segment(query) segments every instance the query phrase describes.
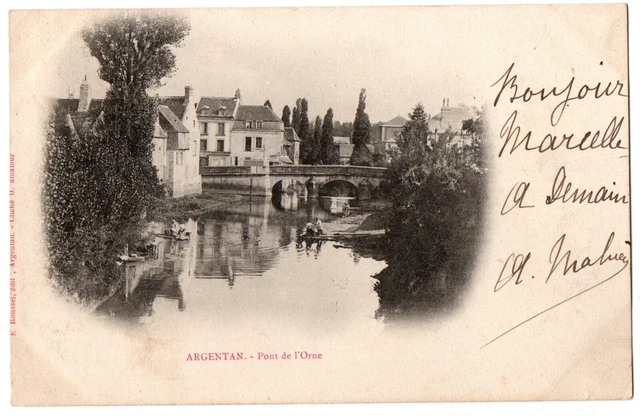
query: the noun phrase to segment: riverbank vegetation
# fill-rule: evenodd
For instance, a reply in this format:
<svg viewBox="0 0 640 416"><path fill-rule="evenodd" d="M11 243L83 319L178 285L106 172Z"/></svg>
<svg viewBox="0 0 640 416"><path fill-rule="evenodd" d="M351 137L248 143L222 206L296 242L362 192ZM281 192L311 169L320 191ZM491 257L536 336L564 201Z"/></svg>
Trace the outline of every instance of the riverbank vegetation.
<svg viewBox="0 0 640 416"><path fill-rule="evenodd" d="M375 287L380 299L379 316L390 319L429 314L435 311L452 308L466 286L478 248L482 223L482 213L486 179L486 170L483 159L483 145L484 129L481 117L465 125L474 127L471 143L462 146L454 142L455 136L450 131L436 136L429 131L427 117L422 106L418 105L414 109L398 140L399 152L391 159L383 192L392 200L392 207L376 217L375 222L384 223L388 233L382 243L388 267L376 276L378 282Z"/></svg>
<svg viewBox="0 0 640 416"><path fill-rule="evenodd" d="M188 22L183 19L158 15L148 15L126 12L123 16L100 22L82 32L83 39L90 52L100 63L99 77L111 85L104 100L84 113L70 107L68 100L59 100L47 125L43 187L43 207L48 250L50 255L50 277L61 289L85 302L103 296L113 281L118 278L115 260L125 246L138 240L148 218L163 196L151 158L153 133L157 112L157 102L146 92L150 88L159 86L163 78L172 74L175 67L175 57L169 48L179 45L189 31Z"/></svg>

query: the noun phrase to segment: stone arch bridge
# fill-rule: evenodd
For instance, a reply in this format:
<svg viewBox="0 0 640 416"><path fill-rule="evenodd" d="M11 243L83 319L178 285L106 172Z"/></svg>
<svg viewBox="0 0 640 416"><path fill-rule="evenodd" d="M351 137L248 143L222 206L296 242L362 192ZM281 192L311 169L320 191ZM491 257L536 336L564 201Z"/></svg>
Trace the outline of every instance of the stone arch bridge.
<svg viewBox="0 0 640 416"><path fill-rule="evenodd" d="M203 188L233 191L238 193L261 196L268 196L278 192L295 190L300 195L306 192L307 196L313 198L326 191L330 184L334 185L338 184L349 189L357 198L366 199L379 187L387 168L353 166L345 165L324 165L320 166L302 165L279 165L277 166L244 166L200 167Z"/></svg>

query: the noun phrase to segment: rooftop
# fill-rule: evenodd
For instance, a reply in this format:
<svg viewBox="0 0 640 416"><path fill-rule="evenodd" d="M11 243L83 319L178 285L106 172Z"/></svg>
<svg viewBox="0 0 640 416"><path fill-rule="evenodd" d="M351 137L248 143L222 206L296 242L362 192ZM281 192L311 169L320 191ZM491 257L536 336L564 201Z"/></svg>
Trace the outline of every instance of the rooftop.
<svg viewBox="0 0 640 416"><path fill-rule="evenodd" d="M159 112L176 131L180 133L189 133L189 131L168 106L164 105L159 105L158 108Z"/></svg>

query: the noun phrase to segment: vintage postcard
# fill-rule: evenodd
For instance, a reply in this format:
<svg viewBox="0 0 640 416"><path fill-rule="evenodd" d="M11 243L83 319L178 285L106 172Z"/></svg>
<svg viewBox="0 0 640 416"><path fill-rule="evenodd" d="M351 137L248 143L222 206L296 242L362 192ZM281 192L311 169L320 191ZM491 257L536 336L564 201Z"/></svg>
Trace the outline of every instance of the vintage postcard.
<svg viewBox="0 0 640 416"><path fill-rule="evenodd" d="M578 400L627 399L632 397L629 87L626 5L518 5L514 6L95 10L15 10L10 12L10 278L11 397L14 405L232 404Z"/></svg>

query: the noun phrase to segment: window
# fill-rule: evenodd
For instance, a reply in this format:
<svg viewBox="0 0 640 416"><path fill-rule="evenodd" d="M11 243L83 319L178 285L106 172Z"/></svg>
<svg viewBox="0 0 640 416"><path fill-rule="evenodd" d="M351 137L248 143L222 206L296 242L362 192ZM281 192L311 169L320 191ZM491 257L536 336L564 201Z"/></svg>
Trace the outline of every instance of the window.
<svg viewBox="0 0 640 416"><path fill-rule="evenodd" d="M225 123L218 123L218 135L225 135Z"/></svg>
<svg viewBox="0 0 640 416"><path fill-rule="evenodd" d="M208 135L208 123L205 122L201 122L200 125L200 133L203 135Z"/></svg>
<svg viewBox="0 0 640 416"><path fill-rule="evenodd" d="M202 151L206 151L207 149L207 141L206 139L202 139L201 141L200 139L200 150Z"/></svg>
<svg viewBox="0 0 640 416"><path fill-rule="evenodd" d="M255 128L255 122L253 121L246 121L246 127L247 129L251 129Z"/></svg>
<svg viewBox="0 0 640 416"><path fill-rule="evenodd" d="M197 154L197 142L195 139L194 142L192 149L193 150L192 152L192 156L194 156L194 158Z"/></svg>
<svg viewBox="0 0 640 416"><path fill-rule="evenodd" d="M261 121L255 121L255 128L258 129L262 129L263 127L263 122Z"/></svg>
<svg viewBox="0 0 640 416"><path fill-rule="evenodd" d="M252 149L251 145L252 143L252 138L250 137L245 137L245 151L251 151Z"/></svg>
<svg viewBox="0 0 640 416"><path fill-rule="evenodd" d="M217 151L219 152L223 152L224 150L224 140L217 140Z"/></svg>
<svg viewBox="0 0 640 416"><path fill-rule="evenodd" d="M235 162L235 166L238 166L239 162L239 159L236 155L234 162Z"/></svg>
<svg viewBox="0 0 640 416"><path fill-rule="evenodd" d="M262 149L262 137L256 137L255 148L258 149Z"/></svg>

